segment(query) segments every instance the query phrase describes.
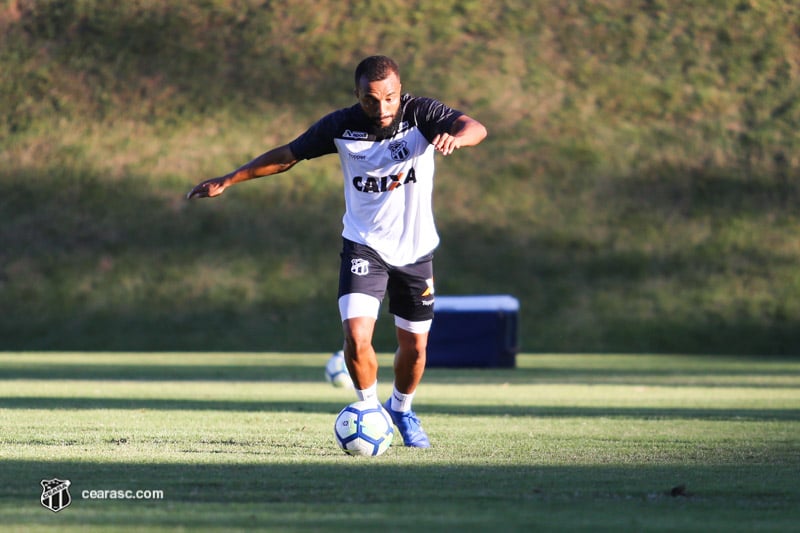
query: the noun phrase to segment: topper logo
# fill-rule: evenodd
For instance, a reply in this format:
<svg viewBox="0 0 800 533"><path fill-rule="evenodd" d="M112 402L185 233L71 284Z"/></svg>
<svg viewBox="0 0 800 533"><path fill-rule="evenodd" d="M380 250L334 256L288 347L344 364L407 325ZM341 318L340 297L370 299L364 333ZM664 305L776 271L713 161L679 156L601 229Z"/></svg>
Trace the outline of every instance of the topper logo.
<svg viewBox="0 0 800 533"><path fill-rule="evenodd" d="M367 139L368 135L366 132L354 131L347 129L342 135L343 138L356 139Z"/></svg>

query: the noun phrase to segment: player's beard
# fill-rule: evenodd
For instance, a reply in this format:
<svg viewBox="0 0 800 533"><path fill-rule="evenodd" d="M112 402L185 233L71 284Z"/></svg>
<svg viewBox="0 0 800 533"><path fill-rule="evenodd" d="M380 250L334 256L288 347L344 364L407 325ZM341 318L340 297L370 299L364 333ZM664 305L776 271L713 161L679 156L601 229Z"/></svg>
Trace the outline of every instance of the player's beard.
<svg viewBox="0 0 800 533"><path fill-rule="evenodd" d="M380 119L374 119L371 123L370 133L375 136L377 140L385 139L391 137L396 133L400 120L400 112L398 111L393 117L391 123L386 126L380 126Z"/></svg>

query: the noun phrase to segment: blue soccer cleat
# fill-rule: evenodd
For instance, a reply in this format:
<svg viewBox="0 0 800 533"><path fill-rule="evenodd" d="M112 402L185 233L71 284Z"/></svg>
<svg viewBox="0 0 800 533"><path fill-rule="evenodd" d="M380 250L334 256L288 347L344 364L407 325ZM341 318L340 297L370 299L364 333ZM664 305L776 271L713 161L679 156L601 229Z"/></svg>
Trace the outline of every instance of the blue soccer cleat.
<svg viewBox="0 0 800 533"><path fill-rule="evenodd" d="M397 427L402 437L405 447L428 448L431 446L427 435L421 426L421 422L415 414L413 410L406 412L395 411L391 409L391 398L384 403L384 407L390 415L392 420Z"/></svg>

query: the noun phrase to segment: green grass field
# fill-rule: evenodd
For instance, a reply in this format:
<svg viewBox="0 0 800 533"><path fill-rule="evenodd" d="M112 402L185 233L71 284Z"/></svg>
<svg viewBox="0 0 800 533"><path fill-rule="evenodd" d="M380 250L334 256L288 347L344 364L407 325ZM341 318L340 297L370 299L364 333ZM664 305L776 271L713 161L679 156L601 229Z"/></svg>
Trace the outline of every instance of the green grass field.
<svg viewBox="0 0 800 533"><path fill-rule="evenodd" d="M415 403L434 445L427 451L394 446L379 458L352 458L337 450L331 435L335 413L354 399L353 392L330 387L321 373L328 354L58 353L1 353L0 358L0 519L4 531L223 530L358 531L542 531L792 531L800 520L800 360L647 355L520 355L516 370L429 369ZM40 505L41 479L70 479L71 506L55 514ZM163 500L84 499L88 490L163 491ZM389 355L381 355L380 393L385 397L391 384Z"/></svg>

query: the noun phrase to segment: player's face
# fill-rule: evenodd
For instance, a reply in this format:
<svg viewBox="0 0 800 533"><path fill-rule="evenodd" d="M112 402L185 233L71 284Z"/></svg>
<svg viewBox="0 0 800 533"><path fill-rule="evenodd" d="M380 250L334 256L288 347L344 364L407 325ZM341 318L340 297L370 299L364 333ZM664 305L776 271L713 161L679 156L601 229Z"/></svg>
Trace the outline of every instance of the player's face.
<svg viewBox="0 0 800 533"><path fill-rule="evenodd" d="M390 73L386 79L370 82L364 76L360 79L356 91L356 96L363 110L377 128L386 128L392 126L398 113L401 94L401 83L396 73Z"/></svg>

